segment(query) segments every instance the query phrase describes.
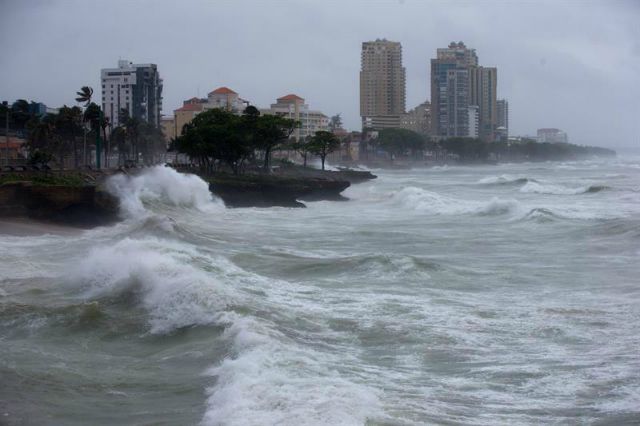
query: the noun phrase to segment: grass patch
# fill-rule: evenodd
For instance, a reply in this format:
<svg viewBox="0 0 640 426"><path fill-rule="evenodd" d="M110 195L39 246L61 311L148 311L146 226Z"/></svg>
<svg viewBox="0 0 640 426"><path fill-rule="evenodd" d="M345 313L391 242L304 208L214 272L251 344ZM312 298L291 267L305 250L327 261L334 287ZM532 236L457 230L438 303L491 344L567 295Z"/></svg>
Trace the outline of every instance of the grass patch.
<svg viewBox="0 0 640 426"><path fill-rule="evenodd" d="M55 186L70 186L74 187L83 186L87 184L81 176L73 174L69 175L43 174L4 174L0 176L0 185L8 183L23 182L30 182L36 185Z"/></svg>

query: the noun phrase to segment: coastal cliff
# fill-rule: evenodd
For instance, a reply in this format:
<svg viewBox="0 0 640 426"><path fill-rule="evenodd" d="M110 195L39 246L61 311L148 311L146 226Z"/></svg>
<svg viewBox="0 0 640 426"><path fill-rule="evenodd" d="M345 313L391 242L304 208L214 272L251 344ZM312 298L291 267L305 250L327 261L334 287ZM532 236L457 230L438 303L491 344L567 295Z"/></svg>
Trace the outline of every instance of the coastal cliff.
<svg viewBox="0 0 640 426"><path fill-rule="evenodd" d="M83 227L87 227L111 223L117 220L118 206L118 200L97 185L83 185L79 186L63 185L45 185L27 181L17 181L0 185L0 216L7 217L25 217Z"/></svg>

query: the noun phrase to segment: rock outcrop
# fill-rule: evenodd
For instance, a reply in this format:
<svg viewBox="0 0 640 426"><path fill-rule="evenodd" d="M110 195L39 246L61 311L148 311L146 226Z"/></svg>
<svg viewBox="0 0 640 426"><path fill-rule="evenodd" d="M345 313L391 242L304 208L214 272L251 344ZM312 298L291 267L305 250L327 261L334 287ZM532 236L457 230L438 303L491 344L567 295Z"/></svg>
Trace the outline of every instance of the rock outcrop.
<svg viewBox="0 0 640 426"><path fill-rule="evenodd" d="M110 223L117 220L118 208L118 200L113 196L95 185L70 186L66 185L41 185L30 182L13 182L0 185L0 215L8 217L16 217L20 216L84 227L88 227Z"/></svg>

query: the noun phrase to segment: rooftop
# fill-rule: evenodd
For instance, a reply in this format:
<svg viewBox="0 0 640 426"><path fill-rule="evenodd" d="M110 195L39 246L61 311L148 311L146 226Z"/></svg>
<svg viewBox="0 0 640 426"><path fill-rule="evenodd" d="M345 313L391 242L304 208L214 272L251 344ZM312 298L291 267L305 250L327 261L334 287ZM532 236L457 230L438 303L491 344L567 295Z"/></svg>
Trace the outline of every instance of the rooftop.
<svg viewBox="0 0 640 426"><path fill-rule="evenodd" d="M237 94L236 92L226 87L220 87L216 89L209 93L209 95L216 94Z"/></svg>
<svg viewBox="0 0 640 426"><path fill-rule="evenodd" d="M279 101L284 100L284 101L299 100L304 101L304 99L294 94L289 94L287 95L276 99Z"/></svg>
<svg viewBox="0 0 640 426"><path fill-rule="evenodd" d="M175 112L184 111L202 111L203 107L204 106L200 103L186 103L180 108L175 110Z"/></svg>

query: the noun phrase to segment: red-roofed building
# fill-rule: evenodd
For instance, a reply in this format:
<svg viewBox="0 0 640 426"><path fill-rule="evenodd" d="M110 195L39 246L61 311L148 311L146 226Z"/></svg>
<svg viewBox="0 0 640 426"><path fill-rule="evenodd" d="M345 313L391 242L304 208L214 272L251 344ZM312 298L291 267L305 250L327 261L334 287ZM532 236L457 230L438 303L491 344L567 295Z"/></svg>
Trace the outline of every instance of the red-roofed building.
<svg viewBox="0 0 640 426"><path fill-rule="evenodd" d="M220 87L209 93L205 109L221 108L236 113L242 113L249 102L242 100L236 92L226 87Z"/></svg>
<svg viewBox="0 0 640 426"><path fill-rule="evenodd" d="M203 107L204 103L201 99L195 97L188 100L184 101L182 107L174 110L174 133L171 135L166 135L173 138L182 134L182 129L184 125L192 121L195 116L199 113L203 111Z"/></svg>
<svg viewBox="0 0 640 426"><path fill-rule="evenodd" d="M295 130L292 136L297 140L313 135L316 131L328 129L329 120L327 116L319 111L310 110L308 106L304 102L304 98L294 94L290 94L277 98L277 103L271 105L270 109L261 109L261 114L271 115L277 115L300 121L300 127Z"/></svg>

